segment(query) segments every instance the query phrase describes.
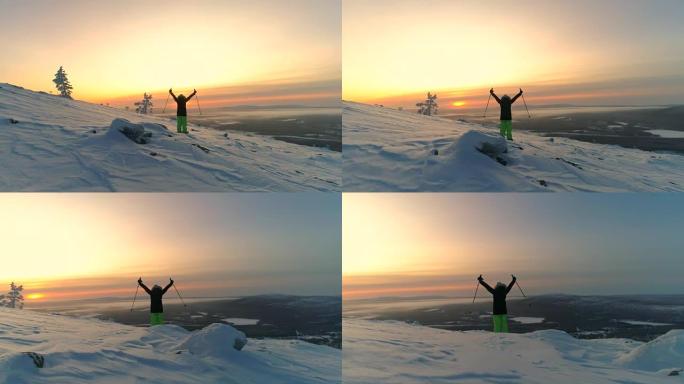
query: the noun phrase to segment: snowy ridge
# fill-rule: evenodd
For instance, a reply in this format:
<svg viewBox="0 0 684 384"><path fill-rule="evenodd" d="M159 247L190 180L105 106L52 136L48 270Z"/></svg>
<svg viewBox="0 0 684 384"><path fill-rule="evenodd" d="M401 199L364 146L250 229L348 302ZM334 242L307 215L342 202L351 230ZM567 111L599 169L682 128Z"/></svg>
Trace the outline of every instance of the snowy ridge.
<svg viewBox="0 0 684 384"><path fill-rule="evenodd" d="M131 383L135 382L172 384L195 383L340 383L341 371L340 363L341 353L338 349L294 340L260 340L250 339L241 351L233 349L235 341L243 338L242 333L225 324L214 324L199 331L189 332L178 326L168 325L143 328L96 320L44 314L27 310L0 309L0 383ZM39 369L25 352L35 352L44 358L44 367Z"/></svg>
<svg viewBox="0 0 684 384"><path fill-rule="evenodd" d="M684 156L649 152L609 145L594 144L563 138L550 138L515 130L514 122L514 142L508 142L499 136L498 128L428 116L344 101L343 122L343 182L345 191L464 191L481 192L584 191L607 192L632 191L684 191Z"/></svg>
<svg viewBox="0 0 684 384"><path fill-rule="evenodd" d="M538 331L526 334L498 334L482 331L459 332L442 330L399 322L346 319L344 323L343 346L343 366L345 383L537 383L630 383L635 384L684 383L684 331L672 331L648 343L643 343L626 339L602 339L586 340L576 339L564 332L555 330Z"/></svg>
<svg viewBox="0 0 684 384"><path fill-rule="evenodd" d="M0 190L9 191L172 191L176 192L209 191L304 191L309 190L336 191L340 189L340 174L341 154L326 149L309 147L288 143L268 137L230 131L226 132L190 125L188 135L176 134L175 120L150 116L63 98L0 83L0 152L4 170L0 174ZM137 144L119 132L128 121L152 134L147 144Z"/></svg>

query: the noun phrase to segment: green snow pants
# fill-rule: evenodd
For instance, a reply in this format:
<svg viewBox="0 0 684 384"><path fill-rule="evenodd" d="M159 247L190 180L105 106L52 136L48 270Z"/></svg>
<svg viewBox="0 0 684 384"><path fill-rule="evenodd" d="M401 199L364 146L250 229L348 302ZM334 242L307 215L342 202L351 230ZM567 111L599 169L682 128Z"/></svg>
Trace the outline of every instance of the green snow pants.
<svg viewBox="0 0 684 384"><path fill-rule="evenodd" d="M163 313L151 313L150 316L150 324L151 326L156 325L160 325L164 324L164 318Z"/></svg>
<svg viewBox="0 0 684 384"><path fill-rule="evenodd" d="M180 133L188 133L187 124L187 116L177 116L177 132Z"/></svg>
<svg viewBox="0 0 684 384"><path fill-rule="evenodd" d="M506 313L501 315L493 315L492 318L493 318L494 330L495 333L507 333L509 332L508 327L508 321Z"/></svg>
<svg viewBox="0 0 684 384"><path fill-rule="evenodd" d="M506 137L508 141L509 140L513 140L512 135L512 121L510 120L501 120L500 123L500 132L501 136Z"/></svg>

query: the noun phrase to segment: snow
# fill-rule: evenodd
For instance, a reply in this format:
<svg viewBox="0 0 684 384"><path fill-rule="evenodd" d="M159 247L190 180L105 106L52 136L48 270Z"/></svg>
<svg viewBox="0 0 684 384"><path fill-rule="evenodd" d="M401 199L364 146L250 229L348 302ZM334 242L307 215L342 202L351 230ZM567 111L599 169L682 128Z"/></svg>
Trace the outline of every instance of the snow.
<svg viewBox="0 0 684 384"><path fill-rule="evenodd" d="M526 324L536 324L541 323L545 320L544 318L536 317L512 317L511 320L519 323Z"/></svg>
<svg viewBox="0 0 684 384"><path fill-rule="evenodd" d="M241 325L257 325L259 321L259 319L239 318L224 318L226 319L221 319L225 322L240 326Z"/></svg>
<svg viewBox="0 0 684 384"><path fill-rule="evenodd" d="M648 343L644 343L625 339L600 339L588 340L576 339L564 332L556 330L546 330L523 334L498 334L482 331L449 331L400 322L353 319L345 319L343 323L343 370L345 383L417 383L540 383L628 383L637 384L684 383L684 376L667 376L684 366L684 331L672 331Z"/></svg>
<svg viewBox="0 0 684 384"><path fill-rule="evenodd" d="M475 192L498 191L586 191L607 192L630 191L684 191L684 156L650 152L616 146L587 143L565 138L550 138L514 129L514 142L506 142L497 134L499 128L384 108L345 101L343 115L343 182L345 191L471 191Z"/></svg>
<svg viewBox="0 0 684 384"><path fill-rule="evenodd" d="M649 326L666 326L671 325L673 324L667 323L661 323L644 321L628 320L619 320L619 322L632 325Z"/></svg>
<svg viewBox="0 0 684 384"><path fill-rule="evenodd" d="M0 383L162 383L169 384L194 383L341 383L341 352L337 349L296 340L250 339L241 351L234 350L235 341L243 337L242 333L225 324L214 324L198 331L190 332L173 324L147 328L128 326L110 322L39 313L27 310L0 309ZM36 352L44 357L44 368L37 368L29 356L22 352Z"/></svg>
<svg viewBox="0 0 684 384"><path fill-rule="evenodd" d="M267 137L232 131L222 131L190 125L188 135L175 133L175 120L145 115L31 91L0 82L0 160L3 164L3 170L0 174L0 190L9 191L172 191L176 192L215 191L303 191L307 190L340 191L341 154L330 150L293 144ZM146 144L139 144L129 139L121 131L126 127L134 134L140 134L141 129L151 134Z"/></svg>
<svg viewBox="0 0 684 384"><path fill-rule="evenodd" d="M654 129L645 131L661 137L668 138L684 138L684 131L665 130L663 129Z"/></svg>

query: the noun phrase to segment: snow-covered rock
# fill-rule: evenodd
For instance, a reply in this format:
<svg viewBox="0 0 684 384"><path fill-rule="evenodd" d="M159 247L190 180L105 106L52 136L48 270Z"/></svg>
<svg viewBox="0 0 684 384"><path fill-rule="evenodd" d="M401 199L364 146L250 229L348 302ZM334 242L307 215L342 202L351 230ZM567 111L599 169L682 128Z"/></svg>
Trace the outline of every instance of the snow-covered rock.
<svg viewBox="0 0 684 384"><path fill-rule="evenodd" d="M348 191L470 191L474 192L579 191L611 192L626 191L684 191L684 156L650 152L610 145L593 144L565 138L549 138L526 132L514 131L514 142L507 142L499 136L498 128L361 104L345 101L343 111L343 190Z"/></svg>
<svg viewBox="0 0 684 384"><path fill-rule="evenodd" d="M222 131L189 125L190 134L177 134L174 120L135 113L75 100L71 100L0 83L0 191L165 191L184 192L207 191L340 191L341 154L327 149L310 147L288 143L268 137L231 131L229 136Z"/></svg>
<svg viewBox="0 0 684 384"><path fill-rule="evenodd" d="M148 328L128 326L104 321L46 314L31 311L0 308L0 383L17 384L66 383L157 383L171 384L192 383L267 383L286 384L341 383L341 350L296 340L275 340L271 339L251 340L239 351L233 348L237 340L244 340L244 334L225 324L216 324L192 333L176 325L160 325ZM44 367L39 369L25 352L34 352L44 358Z"/></svg>
<svg viewBox="0 0 684 384"><path fill-rule="evenodd" d="M387 383L400 384L437 383L523 383L527 384L622 383L643 384L684 383L684 375L676 376L670 374L684 366L681 347L684 337L681 331L673 331L648 343L624 339L599 339L589 340L577 339L562 331L546 330L523 334L499 334L483 331L450 331L393 321L381 321L354 319L344 319L343 324L343 361L344 383Z"/></svg>
<svg viewBox="0 0 684 384"><path fill-rule="evenodd" d="M189 335L178 347L179 350L187 350L192 353L201 356L225 356L240 350L246 345L247 339L244 333L228 325L219 323L215 323Z"/></svg>

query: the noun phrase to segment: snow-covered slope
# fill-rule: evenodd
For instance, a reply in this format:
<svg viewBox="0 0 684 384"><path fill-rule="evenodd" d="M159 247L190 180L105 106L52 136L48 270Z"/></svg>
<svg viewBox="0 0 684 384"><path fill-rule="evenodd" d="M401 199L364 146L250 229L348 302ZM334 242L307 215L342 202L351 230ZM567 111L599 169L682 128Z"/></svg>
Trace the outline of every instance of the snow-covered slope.
<svg viewBox="0 0 684 384"><path fill-rule="evenodd" d="M141 328L90 319L83 319L2 308L0 312L0 383L16 384L29 383L149 383L171 384L182 383L293 383L341 383L341 352L337 349L294 340L250 339L241 351L233 350L234 336L240 332L225 324L215 324L199 331L189 332L177 326L169 325ZM35 352L44 358L44 367L39 369L25 352Z"/></svg>
<svg viewBox="0 0 684 384"><path fill-rule="evenodd" d="M549 138L514 130L514 142L507 142L498 135L498 128L399 111L349 102L345 102L343 112L343 190L348 191L549 191L593 191L604 192L627 191L684 191L684 156L655 153L609 145L594 144L563 138Z"/></svg>
<svg viewBox="0 0 684 384"><path fill-rule="evenodd" d="M635 384L684 383L684 373L679 370L684 366L684 330L672 331L648 343L643 343L625 339L607 339L581 340L557 330L539 331L527 334L497 334L481 331L454 332L398 322L351 319L343 321L343 375L345 383L379 384L384 383L532 383L546 384L581 383L630 383Z"/></svg>
<svg viewBox="0 0 684 384"><path fill-rule="evenodd" d="M140 115L122 110L66 99L0 83L0 191L267 191L340 190L341 154L333 151L288 143L267 137L237 132L225 132L189 125L189 135L175 134L175 120ZM122 120L117 126L113 121L120 118L136 123L143 122L145 131L152 133L148 144L137 144L120 133Z"/></svg>

